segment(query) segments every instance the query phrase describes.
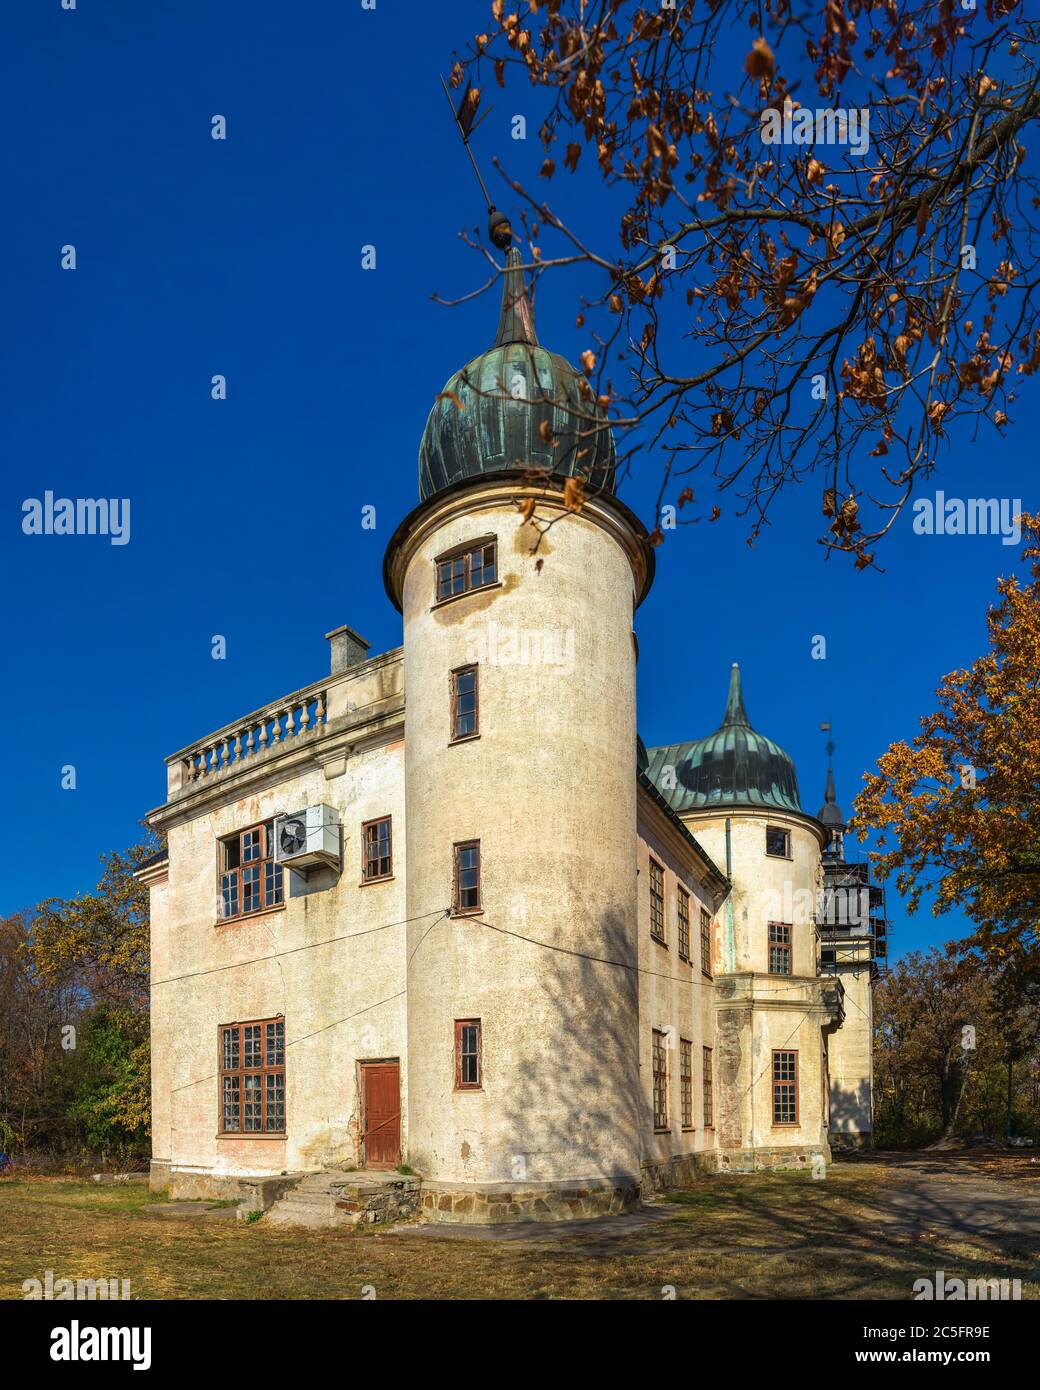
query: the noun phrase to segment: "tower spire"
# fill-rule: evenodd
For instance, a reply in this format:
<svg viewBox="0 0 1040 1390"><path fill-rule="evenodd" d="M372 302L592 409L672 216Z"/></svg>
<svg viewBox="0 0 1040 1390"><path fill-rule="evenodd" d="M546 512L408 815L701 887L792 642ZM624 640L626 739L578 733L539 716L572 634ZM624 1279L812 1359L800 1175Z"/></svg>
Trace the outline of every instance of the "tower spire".
<svg viewBox="0 0 1040 1390"><path fill-rule="evenodd" d="M511 246L507 255L498 328L493 347L499 347L514 343L523 343L532 346L539 346L535 328L534 313L523 270L520 249Z"/></svg>
<svg viewBox="0 0 1040 1390"><path fill-rule="evenodd" d="M731 669L728 696L722 727L729 727L742 726L750 729L750 722L743 701L739 665L734 661Z"/></svg>

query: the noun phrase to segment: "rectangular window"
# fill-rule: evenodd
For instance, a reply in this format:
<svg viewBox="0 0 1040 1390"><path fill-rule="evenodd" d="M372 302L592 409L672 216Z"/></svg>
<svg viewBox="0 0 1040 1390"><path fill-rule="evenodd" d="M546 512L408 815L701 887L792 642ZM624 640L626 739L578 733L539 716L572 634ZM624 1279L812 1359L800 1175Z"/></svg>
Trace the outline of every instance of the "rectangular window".
<svg viewBox="0 0 1040 1390"><path fill-rule="evenodd" d="M220 875L219 917L224 920L245 916L270 908L282 906L284 902L283 867L274 862L273 821L267 821L220 840L218 844L218 863Z"/></svg>
<svg viewBox="0 0 1040 1390"><path fill-rule="evenodd" d="M790 835L787 830L771 827L766 827L766 852L768 856L790 858Z"/></svg>
<svg viewBox="0 0 1040 1390"><path fill-rule="evenodd" d="M453 909L455 913L480 911L480 841L456 843L454 847L454 874Z"/></svg>
<svg viewBox="0 0 1040 1390"><path fill-rule="evenodd" d="M654 1130L666 1130L668 1126L667 1081L667 1056L664 1032L654 1029L652 1033L653 1110Z"/></svg>
<svg viewBox="0 0 1040 1390"><path fill-rule="evenodd" d="M437 601L441 602L456 595L493 584L497 579L497 545L493 539L476 546L457 551L437 560Z"/></svg>
<svg viewBox="0 0 1040 1390"><path fill-rule="evenodd" d="M692 1059L693 1043L687 1040L680 1038L680 1090L682 1125L685 1130L693 1127Z"/></svg>
<svg viewBox="0 0 1040 1390"><path fill-rule="evenodd" d="M286 1130L285 1103L285 1020L278 1018L223 1026L220 1031L220 1131L224 1134L284 1134Z"/></svg>
<svg viewBox="0 0 1040 1390"><path fill-rule="evenodd" d="M769 954L769 973L775 975L792 975L791 935L791 925L772 922L768 926Z"/></svg>
<svg viewBox="0 0 1040 1390"><path fill-rule="evenodd" d="M653 938L663 944L665 943L664 889L664 869L652 857L649 862L650 892L650 931Z"/></svg>
<svg viewBox="0 0 1040 1390"><path fill-rule="evenodd" d="M712 949L713 937L711 916L703 907L700 911L701 963L702 973L710 979L712 976Z"/></svg>
<svg viewBox="0 0 1040 1390"><path fill-rule="evenodd" d="M713 1049L706 1046L702 1048L702 1073L704 1124L706 1128L713 1128Z"/></svg>
<svg viewBox="0 0 1040 1390"><path fill-rule="evenodd" d="M678 954L684 960L690 960L690 894L680 885L677 889L678 941Z"/></svg>
<svg viewBox="0 0 1040 1390"><path fill-rule="evenodd" d="M472 665L457 669L451 673L451 741L457 741L477 736L479 731L478 712L478 666Z"/></svg>
<svg viewBox="0 0 1040 1390"><path fill-rule="evenodd" d="M480 1089L482 1085L482 1069L481 1022L478 1018L455 1021L455 1088L459 1090L464 1089Z"/></svg>
<svg viewBox="0 0 1040 1390"><path fill-rule="evenodd" d="M772 1053L772 1106L774 1126L789 1125L798 1125L797 1066L797 1051L775 1050Z"/></svg>
<svg viewBox="0 0 1040 1390"><path fill-rule="evenodd" d="M392 877L392 817L386 817L364 823L362 830L363 859L362 870L363 882L371 882Z"/></svg>

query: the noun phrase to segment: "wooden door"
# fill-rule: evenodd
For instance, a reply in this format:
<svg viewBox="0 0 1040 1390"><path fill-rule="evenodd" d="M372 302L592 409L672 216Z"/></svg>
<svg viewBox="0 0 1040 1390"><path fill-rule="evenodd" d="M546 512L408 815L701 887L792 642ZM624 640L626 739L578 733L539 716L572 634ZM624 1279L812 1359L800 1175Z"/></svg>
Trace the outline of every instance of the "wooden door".
<svg viewBox="0 0 1040 1390"><path fill-rule="evenodd" d="M400 1145L400 1089L399 1060L378 1062L361 1063L362 1077L364 1128L364 1163L367 1168L392 1168L401 1162Z"/></svg>

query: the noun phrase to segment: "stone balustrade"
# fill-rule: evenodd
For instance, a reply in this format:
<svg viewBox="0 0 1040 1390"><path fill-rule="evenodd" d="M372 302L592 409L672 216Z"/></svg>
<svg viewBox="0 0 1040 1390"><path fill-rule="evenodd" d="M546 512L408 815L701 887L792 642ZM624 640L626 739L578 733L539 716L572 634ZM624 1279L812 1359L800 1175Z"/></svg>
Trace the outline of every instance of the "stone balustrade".
<svg viewBox="0 0 1040 1390"><path fill-rule="evenodd" d="M169 799L208 783L221 774L240 770L248 761L297 744L302 740L322 733L328 719L328 680L304 688L237 721L184 748L167 759Z"/></svg>

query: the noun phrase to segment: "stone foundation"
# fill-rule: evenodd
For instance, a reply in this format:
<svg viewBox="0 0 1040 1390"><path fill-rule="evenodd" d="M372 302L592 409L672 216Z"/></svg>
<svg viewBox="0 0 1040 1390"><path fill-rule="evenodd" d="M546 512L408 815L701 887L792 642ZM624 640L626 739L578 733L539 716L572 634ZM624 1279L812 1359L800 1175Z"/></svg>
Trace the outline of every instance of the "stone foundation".
<svg viewBox="0 0 1040 1390"><path fill-rule="evenodd" d="M197 1171L182 1169L168 1163L152 1161L149 1176L149 1188L152 1193L167 1193L170 1201L215 1200L237 1200L249 1204L248 1210L267 1210L305 1175L299 1173L263 1175L239 1175L209 1171Z"/></svg>
<svg viewBox="0 0 1040 1390"><path fill-rule="evenodd" d="M831 1131L829 1135L829 1141L832 1152L837 1153L860 1152L873 1148L873 1136L871 1132L851 1131Z"/></svg>
<svg viewBox="0 0 1040 1390"><path fill-rule="evenodd" d="M715 1150L675 1155L664 1161L643 1164L641 1171L641 1189L643 1194L661 1193L671 1189L692 1187L700 1180L717 1172L719 1156Z"/></svg>
<svg viewBox="0 0 1040 1390"><path fill-rule="evenodd" d="M373 1175L363 1174L343 1180L336 1179L330 1182L329 1191L340 1219L350 1224L373 1223L385 1223L415 1218L419 1209L421 1180L414 1176L400 1176L391 1173L376 1179Z"/></svg>
<svg viewBox="0 0 1040 1390"><path fill-rule="evenodd" d="M589 1219L634 1210L639 1204L640 1186L633 1179L601 1182L518 1183L495 1183L481 1184L423 1183L418 1214L426 1221L489 1224L512 1222L538 1222Z"/></svg>
<svg viewBox="0 0 1040 1390"><path fill-rule="evenodd" d="M761 1148L750 1150L727 1150L719 1152L717 1172L721 1173L748 1173L757 1171L811 1169L815 1160L821 1156L828 1166L832 1158L829 1143L810 1147L791 1147Z"/></svg>

